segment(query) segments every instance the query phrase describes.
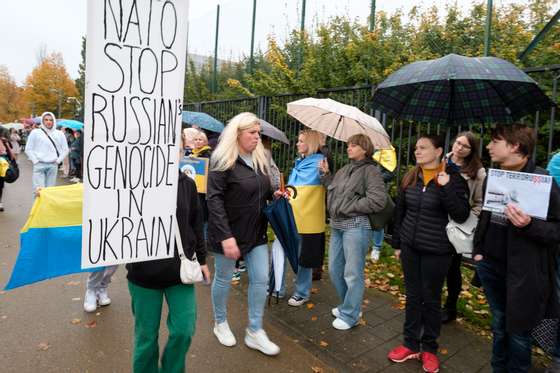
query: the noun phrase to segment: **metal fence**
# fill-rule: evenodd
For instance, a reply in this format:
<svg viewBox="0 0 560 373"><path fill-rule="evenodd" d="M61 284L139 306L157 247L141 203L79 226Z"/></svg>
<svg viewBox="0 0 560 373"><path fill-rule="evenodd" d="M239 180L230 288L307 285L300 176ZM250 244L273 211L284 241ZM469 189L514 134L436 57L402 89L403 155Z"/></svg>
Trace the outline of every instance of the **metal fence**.
<svg viewBox="0 0 560 373"><path fill-rule="evenodd" d="M467 129L479 134L481 143L480 149L484 164L490 167L490 161L484 148L489 139L490 126L475 125L450 129L437 125L392 119L382 113L372 111L370 104L375 85L318 90L314 97L330 98L355 107L378 118L386 129L396 150L398 162L397 175L392 185L398 185L403 174L414 161L413 156L415 137L421 133L436 133L446 137L446 147L449 147L450 140L458 133ZM273 142L273 157L282 171L287 174L292 167L296 154L295 144L302 125L287 114L287 103L308 96L304 94L281 94L273 96L266 96L194 103L189 103L184 106L185 110L206 112L225 123L235 115L244 111L252 112L285 132L290 141L289 145ZM534 153L534 158L539 165L544 166L560 145L556 114L556 107L547 112L538 112L524 118L521 122L534 127L537 134L537 146ZM560 64L525 69L545 90L556 104L557 101L558 81L560 77ZM331 152L336 170L346 162L345 143L329 138L327 144Z"/></svg>

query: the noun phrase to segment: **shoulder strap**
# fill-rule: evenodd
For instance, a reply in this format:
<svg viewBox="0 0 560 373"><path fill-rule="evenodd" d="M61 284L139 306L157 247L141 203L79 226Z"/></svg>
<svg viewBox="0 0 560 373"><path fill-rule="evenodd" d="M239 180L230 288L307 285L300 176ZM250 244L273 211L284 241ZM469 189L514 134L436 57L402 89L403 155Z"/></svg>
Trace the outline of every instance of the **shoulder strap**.
<svg viewBox="0 0 560 373"><path fill-rule="evenodd" d="M185 254L183 246L179 228L176 216L174 220L173 218L174 223L175 235L176 242L179 256L181 260L185 258L186 258L186 254ZM197 260L196 253L195 251L192 261L193 260Z"/></svg>
<svg viewBox="0 0 560 373"><path fill-rule="evenodd" d="M56 152L58 158L60 155L60 154L58 149L54 141L51 137L44 129L45 128L41 128L42 132L46 135L52 144Z"/></svg>

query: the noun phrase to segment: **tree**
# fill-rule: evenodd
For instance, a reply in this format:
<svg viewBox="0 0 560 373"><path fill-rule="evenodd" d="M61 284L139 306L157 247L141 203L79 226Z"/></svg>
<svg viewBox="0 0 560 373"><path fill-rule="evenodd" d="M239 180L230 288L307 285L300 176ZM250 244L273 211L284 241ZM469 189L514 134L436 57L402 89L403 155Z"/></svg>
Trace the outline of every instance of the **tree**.
<svg viewBox="0 0 560 373"><path fill-rule="evenodd" d="M17 120L24 116L25 116L25 108L23 103L22 90L17 85L14 78L10 74L6 66L0 65L0 122L12 122Z"/></svg>
<svg viewBox="0 0 560 373"><path fill-rule="evenodd" d="M41 63L37 65L27 77L25 82L24 95L27 104L30 110L39 115L42 111L50 111L61 117L74 117L74 103L66 101L68 97L74 97L78 96L78 90L66 70L61 53L52 53L45 58Z"/></svg>
<svg viewBox="0 0 560 373"><path fill-rule="evenodd" d="M81 62L79 65L79 77L75 80L75 84L78 91L77 99L81 106L81 112L77 113L79 117L83 119L84 102L85 94L85 74L86 68L85 64L86 58L86 38L82 36L81 57Z"/></svg>

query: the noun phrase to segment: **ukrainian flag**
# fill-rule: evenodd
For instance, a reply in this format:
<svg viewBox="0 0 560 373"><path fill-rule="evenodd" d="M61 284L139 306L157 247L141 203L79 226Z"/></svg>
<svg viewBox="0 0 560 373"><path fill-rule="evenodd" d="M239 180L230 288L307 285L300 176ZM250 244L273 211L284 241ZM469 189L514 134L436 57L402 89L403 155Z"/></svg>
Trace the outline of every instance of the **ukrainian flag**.
<svg viewBox="0 0 560 373"><path fill-rule="evenodd" d="M298 231L298 233L303 234L324 233L326 223L325 188L320 184L319 166L319 162L325 158L322 154L316 153L296 160L295 166L291 173L287 184L295 187L298 196L294 199L290 199Z"/></svg>
<svg viewBox="0 0 560 373"><path fill-rule="evenodd" d="M7 290L44 280L73 273L98 271L104 268L98 268L81 270L82 223L83 185L78 184L63 186L43 188L40 195L36 198L27 221L20 233L20 250L9 281L5 288Z"/></svg>

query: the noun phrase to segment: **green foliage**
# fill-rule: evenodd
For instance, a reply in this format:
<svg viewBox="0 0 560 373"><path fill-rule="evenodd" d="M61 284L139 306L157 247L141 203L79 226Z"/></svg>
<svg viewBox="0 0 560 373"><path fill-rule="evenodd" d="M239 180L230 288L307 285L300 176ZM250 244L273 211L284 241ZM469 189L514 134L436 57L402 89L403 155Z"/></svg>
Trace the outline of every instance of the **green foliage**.
<svg viewBox="0 0 560 373"><path fill-rule="evenodd" d="M268 96L286 93L298 93L312 95L321 89L337 87L351 87L378 83L400 67L413 61L436 58L451 53L473 56L481 56L484 46L485 6L482 2L472 5L471 9L463 13L454 1L446 6L445 16L441 16L436 7L425 8L413 6L406 16L401 9L391 14L379 11L376 16L376 29L369 33L367 26L344 17L334 17L325 24L318 25L313 36L294 30L282 47L274 37L269 37L267 51L256 53L254 73L248 74L249 58L223 64L218 71L218 88L216 92L211 92L212 66L211 60L199 70L195 69L192 63L188 63L185 92L186 102L195 102L243 97ZM522 67L557 63L560 52L560 25L556 25L524 62L517 60L517 56L551 18L558 5L558 0L519 0L515 3L495 7L491 45L491 54L508 60Z"/></svg>

